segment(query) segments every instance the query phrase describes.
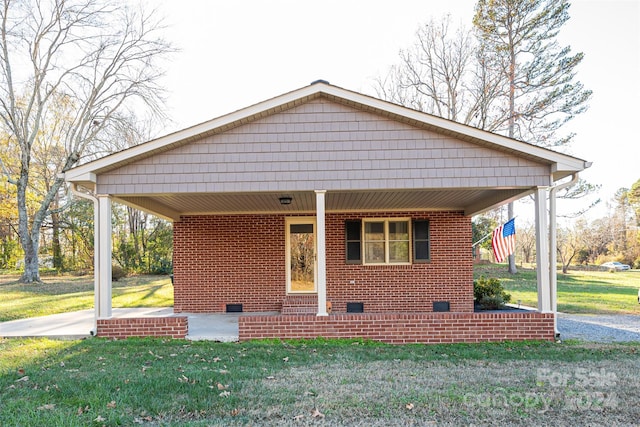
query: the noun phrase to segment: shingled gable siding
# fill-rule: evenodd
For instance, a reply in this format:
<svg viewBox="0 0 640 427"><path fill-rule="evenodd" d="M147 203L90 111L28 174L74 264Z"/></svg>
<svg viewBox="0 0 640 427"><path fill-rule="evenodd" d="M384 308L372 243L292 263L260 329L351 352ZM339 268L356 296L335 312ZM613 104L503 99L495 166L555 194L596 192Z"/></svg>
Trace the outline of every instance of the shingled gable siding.
<svg viewBox="0 0 640 427"><path fill-rule="evenodd" d="M147 158L98 175L98 193L107 194L182 193L278 191L312 191L316 189L337 190L458 188L529 187L550 185L550 170L549 166L426 130L322 99L318 99L296 107Z"/></svg>
<svg viewBox="0 0 640 427"><path fill-rule="evenodd" d="M433 301L450 301L452 312L473 312L471 237L471 220L457 212L379 212L374 214L327 214L327 299L333 303L333 312L346 312L346 302L362 302L366 312L431 312ZM285 215L225 215L221 216L186 216L174 224L174 312L223 312L228 304L243 304L244 311L280 311L286 291L285 260ZM431 247L432 259L430 263L396 266L373 266L345 264L344 220L365 217L405 217L429 219L431 226Z"/></svg>

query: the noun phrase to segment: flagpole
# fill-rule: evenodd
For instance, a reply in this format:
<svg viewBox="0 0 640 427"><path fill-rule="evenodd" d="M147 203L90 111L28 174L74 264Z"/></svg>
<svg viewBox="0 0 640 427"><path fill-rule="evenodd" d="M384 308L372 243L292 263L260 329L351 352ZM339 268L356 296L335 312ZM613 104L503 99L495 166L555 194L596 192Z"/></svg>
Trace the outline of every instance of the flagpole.
<svg viewBox="0 0 640 427"><path fill-rule="evenodd" d="M493 231L483 237L483 238L472 244L472 248L476 247L476 246L484 241L491 236L492 236L493 232Z"/></svg>
<svg viewBox="0 0 640 427"><path fill-rule="evenodd" d="M476 246L484 241L491 236L492 236L493 232L493 230L479 240L472 244L472 248ZM516 219L517 217L517 215L512 218L512 219ZM510 218L507 222L511 220Z"/></svg>

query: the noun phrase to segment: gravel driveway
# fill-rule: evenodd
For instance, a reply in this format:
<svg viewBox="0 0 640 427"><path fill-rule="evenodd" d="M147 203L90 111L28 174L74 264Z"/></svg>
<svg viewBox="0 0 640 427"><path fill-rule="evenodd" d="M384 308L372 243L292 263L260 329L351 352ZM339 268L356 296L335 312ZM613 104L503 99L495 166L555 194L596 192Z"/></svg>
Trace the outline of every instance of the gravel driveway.
<svg viewBox="0 0 640 427"><path fill-rule="evenodd" d="M598 342L617 342L640 341L640 316L636 315L583 315L558 313L558 328L561 339L577 339Z"/></svg>

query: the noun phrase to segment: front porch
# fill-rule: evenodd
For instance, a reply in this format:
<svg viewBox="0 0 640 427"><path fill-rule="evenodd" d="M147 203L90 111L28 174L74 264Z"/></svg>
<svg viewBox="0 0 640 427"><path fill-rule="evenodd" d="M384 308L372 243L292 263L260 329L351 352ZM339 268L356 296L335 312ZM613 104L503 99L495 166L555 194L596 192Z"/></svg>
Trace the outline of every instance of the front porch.
<svg viewBox="0 0 640 427"><path fill-rule="evenodd" d="M528 312L482 313L364 313L332 314L328 316L304 315L283 315L239 316L239 341L270 338L285 339L342 338L363 338L393 344L426 343L472 343L494 341L544 340L553 341L555 337L554 322L554 313L543 313L535 311Z"/></svg>
<svg viewBox="0 0 640 427"><path fill-rule="evenodd" d="M554 314L535 311L517 311L466 313L443 312L427 313L336 313L321 317L314 314L287 314L275 312L247 313L218 313L214 314L192 313L171 314L169 309L141 312L129 309L116 309L115 315L109 319L98 319L96 336L117 339L148 336L231 342L259 339L312 339L320 337L329 338L361 338L393 344L426 343L470 343L492 341L555 340Z"/></svg>

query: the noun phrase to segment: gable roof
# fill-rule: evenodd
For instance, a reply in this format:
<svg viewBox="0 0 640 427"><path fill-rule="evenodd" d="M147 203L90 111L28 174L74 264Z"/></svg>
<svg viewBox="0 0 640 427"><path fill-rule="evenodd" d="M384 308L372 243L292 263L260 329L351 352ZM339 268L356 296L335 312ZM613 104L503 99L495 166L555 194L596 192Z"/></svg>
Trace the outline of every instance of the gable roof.
<svg viewBox="0 0 640 427"><path fill-rule="evenodd" d="M207 136L217 134L267 116L290 109L320 97L364 111L374 113L419 128L430 130L481 146L513 155L540 163L550 165L553 179L558 180L589 167L590 163L578 158L448 120L335 86L323 81L317 81L310 85L225 115L104 157L71 169L65 172L65 181L77 183L93 190L98 175L159 153L176 148Z"/></svg>
<svg viewBox="0 0 640 427"><path fill-rule="evenodd" d="M315 211L314 190L327 190L326 210L333 212L396 212L439 210L460 211L471 216L531 194L539 186L551 186L554 182L591 166L584 160L410 109L319 81L307 86L234 112L73 168L65 173L65 180L99 194L107 194L114 200L169 220L177 220L186 215L279 213L308 214ZM283 206L277 200L284 194L293 198L293 203Z"/></svg>

